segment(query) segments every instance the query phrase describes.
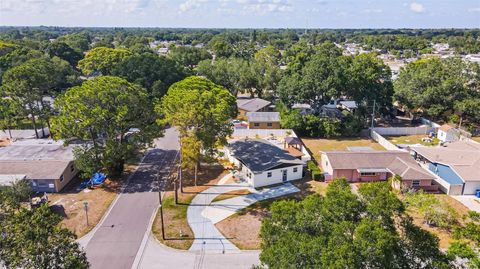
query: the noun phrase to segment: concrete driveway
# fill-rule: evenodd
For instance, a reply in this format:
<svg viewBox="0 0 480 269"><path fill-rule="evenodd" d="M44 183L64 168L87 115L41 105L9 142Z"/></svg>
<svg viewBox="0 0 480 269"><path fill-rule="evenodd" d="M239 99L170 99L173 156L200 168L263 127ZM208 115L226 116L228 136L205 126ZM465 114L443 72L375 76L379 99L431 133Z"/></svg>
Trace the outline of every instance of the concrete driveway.
<svg viewBox="0 0 480 269"><path fill-rule="evenodd" d="M157 140L155 148L149 150L137 170L131 177L127 185L115 201L110 210L104 218L94 230L83 238L79 240L86 248L87 257L93 269L111 269L131 268L142 244L146 243L144 237L149 228L152 217L159 205L157 189L162 188L165 179L174 165L174 161L179 149L178 138L178 132L172 128L166 130L164 137ZM161 181L157 183L157 173Z"/></svg>
<svg viewBox="0 0 480 269"><path fill-rule="evenodd" d="M462 195L456 196L452 195L451 197L452 197L460 202L471 210L480 213L480 198L478 198L474 195Z"/></svg>
<svg viewBox="0 0 480 269"><path fill-rule="evenodd" d="M192 251L198 251L214 253L240 253L239 249L220 233L214 224L232 215L237 211L261 200L273 198L293 193L300 190L289 183L269 188L264 188L258 191L248 186L244 183L229 183L231 184L213 186L203 191L195 196L187 210L187 216L188 222L194 234L195 239L190 249ZM241 189L247 189L252 193L216 202L211 204L214 199L220 194Z"/></svg>

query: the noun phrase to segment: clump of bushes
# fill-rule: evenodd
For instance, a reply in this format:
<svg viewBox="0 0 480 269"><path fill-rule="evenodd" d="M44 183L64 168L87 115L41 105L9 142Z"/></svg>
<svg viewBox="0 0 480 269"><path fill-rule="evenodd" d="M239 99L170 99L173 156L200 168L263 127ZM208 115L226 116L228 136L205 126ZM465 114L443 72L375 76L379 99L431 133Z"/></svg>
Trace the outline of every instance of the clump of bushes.
<svg viewBox="0 0 480 269"><path fill-rule="evenodd" d="M324 179L324 176L320 168L316 165L314 161L307 161L307 169L309 170L311 174L312 180L321 181L325 180Z"/></svg>

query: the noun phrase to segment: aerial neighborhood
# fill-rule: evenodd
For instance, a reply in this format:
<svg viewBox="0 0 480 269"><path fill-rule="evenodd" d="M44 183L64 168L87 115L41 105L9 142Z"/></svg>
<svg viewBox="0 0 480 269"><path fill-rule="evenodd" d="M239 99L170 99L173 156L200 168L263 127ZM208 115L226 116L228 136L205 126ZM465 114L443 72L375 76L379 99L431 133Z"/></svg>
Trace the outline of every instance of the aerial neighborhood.
<svg viewBox="0 0 480 269"><path fill-rule="evenodd" d="M3 22L0 6L0 195L0 268L360 268L480 268L480 33L478 20L468 27L422 29L423 24L392 28L384 27L355 29L303 28L203 28L109 27L24 26L9 14ZM170 1L123 6L124 15L162 6L174 16L194 16L193 9L200 13L214 6L224 22L238 10L255 21L271 11L282 17L284 12L298 13L298 7L340 5L324 1L297 4L292 1L213 1L184 1L173 10ZM419 17L431 11L415 1L402 6ZM480 13L473 5L461 21ZM361 16L384 13L368 8ZM103 8L120 14L116 7L107 3ZM18 12L7 3L6 14ZM32 9L38 4L21 0Z"/></svg>

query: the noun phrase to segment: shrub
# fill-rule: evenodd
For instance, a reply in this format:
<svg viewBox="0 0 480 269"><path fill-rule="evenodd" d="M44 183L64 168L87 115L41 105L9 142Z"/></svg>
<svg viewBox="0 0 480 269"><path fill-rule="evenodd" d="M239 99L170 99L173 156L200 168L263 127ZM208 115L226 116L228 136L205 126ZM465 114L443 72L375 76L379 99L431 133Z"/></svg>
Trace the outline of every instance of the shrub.
<svg viewBox="0 0 480 269"><path fill-rule="evenodd" d="M310 172L311 172L312 180L321 181L325 180L324 179L324 176L320 168L316 165L314 161L307 161L307 167Z"/></svg>

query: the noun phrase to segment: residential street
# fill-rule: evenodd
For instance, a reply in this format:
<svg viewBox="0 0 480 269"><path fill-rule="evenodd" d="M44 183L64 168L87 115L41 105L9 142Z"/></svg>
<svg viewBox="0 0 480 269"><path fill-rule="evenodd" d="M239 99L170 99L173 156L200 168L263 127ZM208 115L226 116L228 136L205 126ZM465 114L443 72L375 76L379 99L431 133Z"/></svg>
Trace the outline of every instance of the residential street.
<svg viewBox="0 0 480 269"><path fill-rule="evenodd" d="M86 251L88 259L93 269L99 268L106 269L110 268L115 269L125 268L130 269L133 264L138 251L142 243L145 232L149 229L150 221L158 205L158 184L156 180L158 172L160 176L159 179L164 179L168 174L173 166L175 157L179 149L178 138L178 133L172 128L165 130L165 135L155 142L155 148L148 151L144 159L124 190L119 196L112 208L97 230L92 231L93 235L87 235Z"/></svg>

